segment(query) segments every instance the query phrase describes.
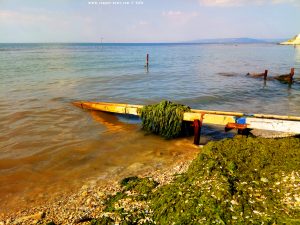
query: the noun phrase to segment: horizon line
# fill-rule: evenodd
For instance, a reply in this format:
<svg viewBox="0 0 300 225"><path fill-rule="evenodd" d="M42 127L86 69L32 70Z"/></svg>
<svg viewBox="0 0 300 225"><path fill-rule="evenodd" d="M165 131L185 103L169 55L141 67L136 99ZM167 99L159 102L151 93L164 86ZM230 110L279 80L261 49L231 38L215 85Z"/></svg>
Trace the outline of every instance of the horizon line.
<svg viewBox="0 0 300 225"><path fill-rule="evenodd" d="M217 41L213 42L213 40L219 40L217 39L212 39L211 38L212 42L209 42L207 41L211 39L205 39L205 41L203 42L197 41L175 42L0 42L0 44L104 44L102 45L109 44L269 44L276 43L277 40L286 40L281 38L281 39L261 39L261 42L224 42L220 41L220 42Z"/></svg>
<svg viewBox="0 0 300 225"><path fill-rule="evenodd" d="M81 41L53 41L27 42L1 42L0 40L0 44L99 44L150 44L203 44L201 43L206 44L213 43L217 44L219 43L221 44L223 40L236 40L245 39L257 41L258 44L260 40L261 42L265 41L265 42L269 41L288 40L288 38L266 38L246 37L223 37L221 38L202 38L184 41L166 41L156 42L158 41L150 42L113 42L93 41L89 41L85 42ZM231 42L234 43L239 43L237 42ZM229 42L224 42L227 43L231 43ZM244 43L248 43L246 42L241 42ZM208 42L211 41L213 42Z"/></svg>

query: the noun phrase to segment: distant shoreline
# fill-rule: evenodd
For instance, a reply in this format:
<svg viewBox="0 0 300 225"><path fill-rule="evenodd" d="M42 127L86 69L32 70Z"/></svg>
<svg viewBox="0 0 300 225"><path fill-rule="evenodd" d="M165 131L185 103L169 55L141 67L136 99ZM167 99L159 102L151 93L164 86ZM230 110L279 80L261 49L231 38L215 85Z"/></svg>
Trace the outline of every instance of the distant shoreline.
<svg viewBox="0 0 300 225"><path fill-rule="evenodd" d="M14 45L12 44L19 45L101 45L105 46L118 45L123 45L134 46L134 45L138 46L151 45L155 46L164 45L238 45L236 44L245 45L266 44L279 44L279 42L228 42L177 42L171 42L153 43L149 42L141 43L114 43L110 42L106 43L94 42L32 42L16 43L10 42L12 43L0 43L0 45Z"/></svg>
<svg viewBox="0 0 300 225"><path fill-rule="evenodd" d="M180 41L170 42L166 41L158 42L104 42L99 40L99 42L76 42L78 41L70 42L36 42L0 42L0 44L89 44L110 45L186 45L207 44L274 44L278 44L287 39L283 38L272 38L268 39L254 38L243 37L241 38L217 38L197 39L185 41Z"/></svg>

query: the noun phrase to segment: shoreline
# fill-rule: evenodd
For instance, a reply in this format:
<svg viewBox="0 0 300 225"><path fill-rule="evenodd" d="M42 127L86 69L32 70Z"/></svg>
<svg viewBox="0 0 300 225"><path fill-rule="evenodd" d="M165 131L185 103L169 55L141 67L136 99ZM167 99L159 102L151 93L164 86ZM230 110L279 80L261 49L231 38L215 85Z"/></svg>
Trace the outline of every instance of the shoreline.
<svg viewBox="0 0 300 225"><path fill-rule="evenodd" d="M135 174L132 173L119 175L115 174L106 181L91 179L79 189L71 193L66 194L62 194L48 202L39 204L35 207L28 208L14 211L10 210L9 212L0 214L0 225L17 224L45 224L52 221L58 224L78 224L83 218L98 218L104 207L103 203L104 203L107 196L116 194L120 189L121 191L120 180L131 175L137 176L142 178L150 177L161 185L169 184L174 179L174 175L184 173L188 168L191 163L199 153L200 148L191 146L186 151L193 150L186 155L179 155L177 160L171 164L156 168L138 168L138 172ZM136 163L130 166L139 167L142 166Z"/></svg>
<svg viewBox="0 0 300 225"><path fill-rule="evenodd" d="M111 180L101 185L94 181L83 185L79 191L50 204L39 206L10 215L4 221L0 219L0 225L13 224L45 224L49 225L62 224L84 224L89 225L112 224L182 224L187 221L199 224L210 224L214 223L231 224L266 223L275 224L297 224L300 220L300 169L298 159L300 155L300 138L288 138L272 139L238 136L233 138L210 142L194 154L190 154L188 159L180 156L170 165L157 170L153 170L117 180Z"/></svg>

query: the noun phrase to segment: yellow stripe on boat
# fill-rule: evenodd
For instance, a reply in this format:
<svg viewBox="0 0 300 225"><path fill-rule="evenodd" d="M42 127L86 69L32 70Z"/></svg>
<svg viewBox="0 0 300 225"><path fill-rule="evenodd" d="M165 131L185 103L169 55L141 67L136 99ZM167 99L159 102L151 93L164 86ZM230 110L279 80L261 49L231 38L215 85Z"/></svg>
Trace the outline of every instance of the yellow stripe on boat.
<svg viewBox="0 0 300 225"><path fill-rule="evenodd" d="M190 112L192 113L186 112L184 115L183 119L184 121L188 121L201 120L201 116L203 115L203 123L207 124L224 125L224 126L228 124L229 123L235 123L236 119L236 117L235 116L225 115L210 114L202 113Z"/></svg>
<svg viewBox="0 0 300 225"><path fill-rule="evenodd" d="M98 102L74 102L73 104L77 106L85 109L96 110L106 112L116 113L123 114L139 115L138 113L138 109L144 107L141 105L133 105L116 103Z"/></svg>

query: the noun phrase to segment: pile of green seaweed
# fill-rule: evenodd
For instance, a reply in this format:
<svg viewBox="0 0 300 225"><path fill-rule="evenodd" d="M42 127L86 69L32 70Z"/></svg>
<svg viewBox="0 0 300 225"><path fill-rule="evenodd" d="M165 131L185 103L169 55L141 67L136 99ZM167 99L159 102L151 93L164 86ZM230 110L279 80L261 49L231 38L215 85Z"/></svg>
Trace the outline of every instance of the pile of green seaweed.
<svg viewBox="0 0 300 225"><path fill-rule="evenodd" d="M128 178L122 181L123 190L115 195L108 198L105 211L110 213L110 217L105 216L92 221L90 225L111 224L117 222L121 224L300 224L300 140L296 138L272 139L238 137L215 142L211 142L205 146L199 155L193 162L186 173L176 176L173 182L167 185L160 186L150 178Z"/></svg>
<svg viewBox="0 0 300 225"><path fill-rule="evenodd" d="M161 101L160 103L151 105L147 105L140 109L140 113L142 121L142 129L147 132L156 134L160 135L165 138L168 139L174 138L180 136L182 132L184 124L183 121L183 116L184 112L190 112L190 107L182 105L173 103L169 101Z"/></svg>

